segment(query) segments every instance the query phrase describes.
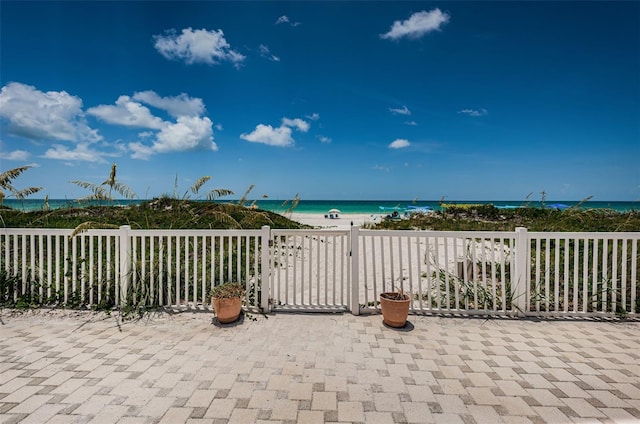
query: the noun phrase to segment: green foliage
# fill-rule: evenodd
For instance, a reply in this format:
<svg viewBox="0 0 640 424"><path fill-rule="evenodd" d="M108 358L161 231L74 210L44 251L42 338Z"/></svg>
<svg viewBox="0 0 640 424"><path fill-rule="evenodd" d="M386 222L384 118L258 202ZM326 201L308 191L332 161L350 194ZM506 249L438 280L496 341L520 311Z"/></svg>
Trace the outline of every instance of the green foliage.
<svg viewBox="0 0 640 424"><path fill-rule="evenodd" d="M188 201L192 200L191 195L195 196L195 200L200 198L200 191L205 184L213 177L209 176L205 176L201 177L193 184L190 187L180 198L178 194L179 189L178 184L178 176L176 175L174 183L174 189L173 196L163 196L176 200ZM217 189L213 189L207 192L205 196L206 200L213 201L221 197L235 194L230 190L222 188Z"/></svg>
<svg viewBox="0 0 640 424"><path fill-rule="evenodd" d="M242 298L245 294L246 290L244 284L232 282L227 282L216 286L211 289L210 294L211 297L228 299L229 298Z"/></svg>
<svg viewBox="0 0 640 424"><path fill-rule="evenodd" d="M187 201L163 197L144 202L136 206L121 207L107 206L90 206L83 208L66 208L49 211L34 211L24 212L8 208L0 209L0 217L7 228L113 228L114 226L127 225L137 229L259 229L266 224L274 228L297 229L304 226L279 214L257 209L250 209L239 205L214 203L206 201Z"/></svg>
<svg viewBox="0 0 640 424"><path fill-rule="evenodd" d="M117 165L114 163L111 168L110 174L108 178L100 184L96 184L88 182L77 180L70 181L71 183L88 190L92 192L92 194L78 200L79 202L102 201L113 202L113 192L115 192L127 199L132 199L138 196L126 185L116 179L116 171Z"/></svg>
<svg viewBox="0 0 640 424"><path fill-rule="evenodd" d="M397 221L386 220L371 226L376 229L413 229L443 231L514 231L516 227L526 227L530 231L563 232L615 232L636 231L640 230L640 211L619 212L608 209L591 209L583 210L576 208L570 208L563 211L549 209L528 207L512 209L499 209L491 205L448 206L443 210L428 214L414 214L408 219Z"/></svg>

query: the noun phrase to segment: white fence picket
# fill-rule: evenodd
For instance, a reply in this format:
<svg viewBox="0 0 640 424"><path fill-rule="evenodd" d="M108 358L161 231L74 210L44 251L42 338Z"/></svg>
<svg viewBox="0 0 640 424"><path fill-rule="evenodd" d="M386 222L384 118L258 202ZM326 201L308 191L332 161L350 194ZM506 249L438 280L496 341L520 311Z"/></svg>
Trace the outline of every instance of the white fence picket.
<svg viewBox="0 0 640 424"><path fill-rule="evenodd" d="M118 230L92 230L70 237L73 230L31 229L0 229L0 270L16 284L7 295L15 301L26 295L45 301L57 298L59 303L116 304L138 301L159 305L206 305L209 290L215 285L227 281L243 281L247 289L246 304L254 308L329 311L350 310L354 313L377 311L379 293L399 288L412 295L411 310L415 313L490 314L553 316L635 315L638 311L638 278L640 233L559 233L527 232L525 228L512 232L456 232L363 230L353 226L351 230L274 230L264 227L260 230L133 230L125 226Z"/></svg>

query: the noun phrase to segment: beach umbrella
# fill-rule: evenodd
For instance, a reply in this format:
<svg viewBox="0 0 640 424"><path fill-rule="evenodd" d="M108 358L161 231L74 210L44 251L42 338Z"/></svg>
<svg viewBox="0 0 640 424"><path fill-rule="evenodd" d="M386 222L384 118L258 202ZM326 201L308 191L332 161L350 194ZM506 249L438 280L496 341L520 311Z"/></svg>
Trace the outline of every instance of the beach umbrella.
<svg viewBox="0 0 640 424"><path fill-rule="evenodd" d="M337 209L334 208L334 209L329 210L328 213L341 213L341 211Z"/></svg>

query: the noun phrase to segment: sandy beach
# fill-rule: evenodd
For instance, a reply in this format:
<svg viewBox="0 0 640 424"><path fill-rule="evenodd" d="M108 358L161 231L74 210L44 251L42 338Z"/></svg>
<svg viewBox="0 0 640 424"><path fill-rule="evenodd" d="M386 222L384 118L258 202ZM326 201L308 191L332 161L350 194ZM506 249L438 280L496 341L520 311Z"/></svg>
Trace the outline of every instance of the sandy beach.
<svg viewBox="0 0 640 424"><path fill-rule="evenodd" d="M372 223L377 222L381 219L381 215L377 214L340 214L339 217L334 219L326 218L324 214L301 213L294 213L286 216L294 221L317 228L338 229L348 229L352 226L350 225L361 226L366 223Z"/></svg>
<svg viewBox="0 0 640 424"><path fill-rule="evenodd" d="M427 296L424 301L430 303L432 298L448 304L448 298L440 297L443 286L442 276L446 276L453 282L463 285L463 279L490 292L496 291L500 297L502 282L507 275L490 273L494 263L498 263L502 271L511 258L511 252L505 245L505 240L482 240L461 236L416 235L408 232L406 237L395 235L377 237L371 234L361 235L359 249L360 284L365 284L366 290L360 290L359 304L366 305L377 300L378 293L400 287L408 292ZM273 276L274 298L282 300L283 304L299 307L317 305L330 300L328 304L343 305L349 298L349 267L346 259L350 254L349 236L345 234L312 232L298 233L285 230L273 230L281 232L272 254L278 258L278 268ZM316 229L345 231L354 226L362 226L382 219L381 214L340 214L339 218L325 218L324 214L294 213L286 216L293 220L310 226ZM460 292L452 291L449 296L459 296ZM446 290L455 290L451 286Z"/></svg>

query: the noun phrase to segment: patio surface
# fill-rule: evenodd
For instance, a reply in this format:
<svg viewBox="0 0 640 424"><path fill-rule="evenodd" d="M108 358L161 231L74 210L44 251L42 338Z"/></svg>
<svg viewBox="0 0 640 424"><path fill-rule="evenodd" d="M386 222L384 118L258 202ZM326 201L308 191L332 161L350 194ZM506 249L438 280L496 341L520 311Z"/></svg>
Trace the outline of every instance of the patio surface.
<svg viewBox="0 0 640 424"><path fill-rule="evenodd" d="M407 328L398 331L384 326L380 315L275 314L226 326L218 325L211 312L152 313L139 320L122 321L118 316L99 313L47 310L19 314L6 310L0 312L0 422L5 423L313 423L337 422L346 423L633 423L640 422L640 322L450 318L411 316Z"/></svg>

